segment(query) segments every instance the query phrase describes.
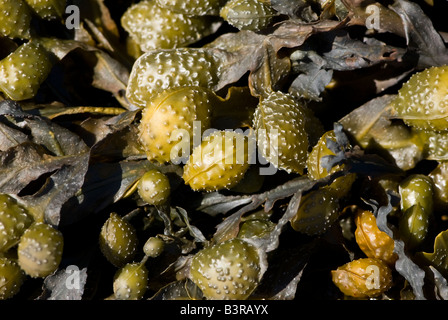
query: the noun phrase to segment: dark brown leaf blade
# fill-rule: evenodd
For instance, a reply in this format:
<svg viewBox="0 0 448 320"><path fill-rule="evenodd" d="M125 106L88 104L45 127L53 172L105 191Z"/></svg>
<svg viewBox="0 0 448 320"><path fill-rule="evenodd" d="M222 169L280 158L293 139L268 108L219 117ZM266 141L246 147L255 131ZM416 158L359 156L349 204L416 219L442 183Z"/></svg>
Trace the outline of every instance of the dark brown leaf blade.
<svg viewBox="0 0 448 320"><path fill-rule="evenodd" d="M210 50L211 53L220 58L222 72L219 81L214 89L219 90L230 84L236 82L244 76L249 71L255 70L260 64L262 60L262 42L267 37L248 30L243 30L236 33L226 33L204 47L205 50Z"/></svg>
<svg viewBox="0 0 448 320"><path fill-rule="evenodd" d="M94 53L97 58L97 62L94 68L94 77L92 85L97 88L105 90L114 94L115 97L120 104L128 109L131 109L131 105L126 101L125 96L126 88L129 77L129 70L122 64L103 51L95 51Z"/></svg>
<svg viewBox="0 0 448 320"><path fill-rule="evenodd" d="M137 111L126 111L119 115L111 117L93 118L89 118L83 121L80 125L80 130L83 134L83 138L92 149L92 157L106 155L121 154L122 158L127 157L122 153L125 153L127 149L134 149L135 154L142 154L142 151L136 151L141 149L139 146L134 121ZM127 133L132 131L134 135Z"/></svg>
<svg viewBox="0 0 448 320"><path fill-rule="evenodd" d="M71 157L73 161L64 165L62 168L51 175L47 182L39 192L33 195L22 198L27 203L27 207L31 207L37 216L43 215L45 221L53 225L59 225L61 220L61 210L64 204L79 191L84 182L84 178L88 168L89 158L89 153L88 151L83 154Z"/></svg>
<svg viewBox="0 0 448 320"><path fill-rule="evenodd" d="M369 0L341 0L349 12L349 21L346 23L351 26L356 25L366 26L366 22L372 22L372 13L377 10L379 22L378 20L374 30L381 33L390 32L402 37L405 37L405 30L399 15L392 10L386 7L380 3ZM367 9L369 6L376 7L376 9Z"/></svg>
<svg viewBox="0 0 448 320"><path fill-rule="evenodd" d="M73 155L81 154L89 150L81 138L70 131L44 118L26 113L21 108L17 103L8 100L0 102L0 115L5 123L9 121L10 125L17 127L15 134L20 137L18 141L24 141L26 135L28 141L45 148L47 155L61 158Z"/></svg>
<svg viewBox="0 0 448 320"><path fill-rule="evenodd" d="M26 142L27 140L27 135L19 130L16 129L7 124L2 122L3 118L0 122L0 151L5 151L11 148L19 145Z"/></svg>
<svg viewBox="0 0 448 320"><path fill-rule="evenodd" d="M301 67L302 74L301 72L290 85L289 91L295 95L307 99L316 101L320 101L322 92L323 92L332 79L333 75L333 70L328 70L317 64L312 62L310 63L304 63Z"/></svg>
<svg viewBox="0 0 448 320"><path fill-rule="evenodd" d="M29 142L18 145L0 154L3 172L0 192L18 194L28 185L42 175L49 175L44 185L34 194L28 195L22 198L34 215L37 220L44 220L55 225L59 223L61 206L78 191L84 182L84 176L89 165L90 151L81 138L70 131L46 119L23 112L17 103L0 102L0 117L9 116L17 127L27 132Z"/></svg>
<svg viewBox="0 0 448 320"><path fill-rule="evenodd" d="M109 205L115 203L124 197L129 190L145 172L151 169L157 169L165 173L178 173L179 167L173 165L161 166L153 164L146 160L141 161L126 161L103 163L96 163L90 165L86 174L84 183L77 193L63 206L63 216L61 216L62 224L67 225L75 222L90 214L97 213Z"/></svg>
<svg viewBox="0 0 448 320"><path fill-rule="evenodd" d="M146 164L139 162L126 162L122 163L100 163L91 165L86 173L85 182L80 189L79 192L67 201L63 208L62 224L71 224L85 217L90 214L98 212L109 205L118 201L131 185L133 185L144 172L149 168Z"/></svg>
<svg viewBox="0 0 448 320"><path fill-rule="evenodd" d="M5 193L11 193L18 194L30 183L46 173L50 173L61 168L64 164L68 163L68 159L63 159L55 157L50 157L44 152L46 151L42 146L29 142L27 142L22 144L12 147L7 150L0 153L0 163L1 167L0 172L0 192Z"/></svg>
<svg viewBox="0 0 448 320"><path fill-rule="evenodd" d="M252 295L252 298L257 299L280 300L292 300L294 299L298 283L306 266L312 252L314 245L314 241L309 244L306 244L298 248L292 248L280 249L274 252L272 256L268 259L269 265L260 284Z"/></svg>
<svg viewBox="0 0 448 320"><path fill-rule="evenodd" d="M195 242L206 242L207 240L201 231L195 226L190 224L190 219L186 210L180 207L176 207L177 212L179 213L187 227L191 236L193 237Z"/></svg>
<svg viewBox="0 0 448 320"><path fill-rule="evenodd" d="M320 20L315 22L305 23L299 20L291 19L280 22L276 30L270 35L268 35L269 41L273 47L275 52L277 52L282 48L293 48L301 46L313 35L316 34L324 33L339 29L344 26L344 22L340 22L331 20Z"/></svg>
<svg viewBox="0 0 448 320"><path fill-rule="evenodd" d="M331 44L331 50L321 53L327 64L325 67L340 71L352 70L369 67L383 62L387 62L400 59L405 54L405 50L387 44L373 38L367 38L362 41L357 39L352 39L347 32L336 32L324 34L329 36L327 43ZM324 38L325 36L319 37Z"/></svg>
<svg viewBox="0 0 448 320"><path fill-rule="evenodd" d="M394 95L385 95L373 99L349 113L339 121L354 139L363 149L380 154L401 169L406 170L413 168L422 159L425 148L425 142L421 140L419 135L411 130L400 122L392 122L389 116L389 108L395 97Z"/></svg>
<svg viewBox="0 0 448 320"><path fill-rule="evenodd" d="M72 132L58 125L43 118L36 118L34 119L24 119L24 127L30 131L32 140L33 142L46 148L50 154L59 157L63 157L81 154L89 151L88 148L80 137L76 135Z"/></svg>
<svg viewBox="0 0 448 320"><path fill-rule="evenodd" d="M255 194L251 196L241 196L239 200L237 196L230 196L219 199L214 205L220 204L220 208L225 208L229 210L242 206L237 211L229 216L222 222L216 226L216 231L213 238L217 242L221 242L234 237L238 234L240 221L243 215L256 209L263 204L265 212L271 210L275 202L281 199L292 197L287 210L279 221L276 227L267 236L260 240L260 246L263 246L265 251L272 251L276 249L279 243L279 237L282 232L285 225L293 216L297 210L301 198L301 194L319 185L324 185L335 178L334 175L318 180L311 180L305 175L291 180L272 189L262 193Z"/></svg>
<svg viewBox="0 0 448 320"><path fill-rule="evenodd" d="M382 231L388 234L394 241L394 252L398 255L398 259L395 264L395 268L409 283L412 287L416 300L426 300L423 288L424 285L425 271L418 266L408 255L404 248L404 242L395 235L388 225L388 215L392 212L393 208L391 202L391 196L389 195L389 203L385 206L374 208L378 227Z"/></svg>
<svg viewBox="0 0 448 320"><path fill-rule="evenodd" d="M204 195L201 201L200 205L197 210L201 211L213 216L220 214L226 213L242 205L249 204L247 203L252 202L251 196L226 196L218 192L212 192Z"/></svg>
<svg viewBox="0 0 448 320"><path fill-rule="evenodd" d="M404 27L408 46L417 50L420 57L419 56L418 68L426 68L432 66L440 66L448 63L448 50L445 46L443 39L435 29L430 18L426 15L418 4L405 0L396 0L394 4L390 7L401 17Z"/></svg>
<svg viewBox="0 0 448 320"><path fill-rule="evenodd" d="M39 41L45 48L60 60L74 50L79 49L93 54L95 58L93 68L93 79L92 86L112 93L119 103L125 108L130 108L129 104L124 97L124 95L129 77L130 70L121 62L113 57L108 53L98 48L79 41L71 40L65 40L53 38L40 38Z"/></svg>
<svg viewBox="0 0 448 320"><path fill-rule="evenodd" d="M263 97L274 91L278 90L278 85L282 80L288 76L291 68L291 63L289 57L284 57L280 58L274 50L267 38L260 49L265 52L260 52L260 55L263 57L259 66L250 73L249 80L249 86L254 96L259 96Z"/></svg>
<svg viewBox="0 0 448 320"><path fill-rule="evenodd" d="M259 34L245 29L235 33L227 33L219 37L204 47L221 60L221 71L220 78L214 89L219 90L230 84L234 83L241 79L244 75L249 74L249 85L254 96L263 96L273 90L277 90L283 79L288 77L291 67L291 63L288 56L280 55L279 51L284 48L292 48L301 46L312 35L319 33L323 33L340 28L344 24L337 21L325 20L309 23L304 23L298 20L287 20L280 22L272 34L266 35Z"/></svg>
<svg viewBox="0 0 448 320"><path fill-rule="evenodd" d="M391 62L395 60L400 60L405 53L405 50L391 46L372 38L368 38L363 41L356 39L352 39L346 31L340 30L334 30L327 32L316 35L313 41L308 42L293 53L291 57L294 65L293 72L298 74L297 78L293 81L289 90L305 98L320 101L320 95L331 80L333 75L333 70L338 71L348 71L371 67L382 63Z"/></svg>

